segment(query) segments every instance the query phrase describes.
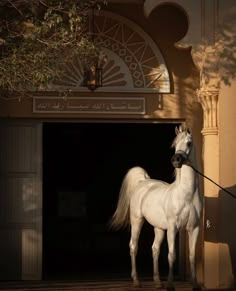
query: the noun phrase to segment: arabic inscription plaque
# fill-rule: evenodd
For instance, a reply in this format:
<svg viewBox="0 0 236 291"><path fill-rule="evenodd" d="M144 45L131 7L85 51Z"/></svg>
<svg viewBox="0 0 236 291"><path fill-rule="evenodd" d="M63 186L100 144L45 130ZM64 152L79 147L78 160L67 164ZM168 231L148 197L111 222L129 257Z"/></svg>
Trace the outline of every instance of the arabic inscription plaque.
<svg viewBox="0 0 236 291"><path fill-rule="evenodd" d="M57 97L42 97L38 96L33 98L33 113L84 113L117 114L145 114L145 97L128 98L130 97L108 97L104 98L96 97L72 97L64 99Z"/></svg>

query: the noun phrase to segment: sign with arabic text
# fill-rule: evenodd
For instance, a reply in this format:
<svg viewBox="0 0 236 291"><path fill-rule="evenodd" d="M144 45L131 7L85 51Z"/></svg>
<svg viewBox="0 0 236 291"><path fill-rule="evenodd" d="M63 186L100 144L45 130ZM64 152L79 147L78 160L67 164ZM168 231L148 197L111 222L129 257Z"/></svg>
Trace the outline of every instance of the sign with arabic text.
<svg viewBox="0 0 236 291"><path fill-rule="evenodd" d="M145 114L145 97L137 97L133 98L129 97L73 97L64 98L56 97L38 96L33 97L33 113L88 113L111 114Z"/></svg>

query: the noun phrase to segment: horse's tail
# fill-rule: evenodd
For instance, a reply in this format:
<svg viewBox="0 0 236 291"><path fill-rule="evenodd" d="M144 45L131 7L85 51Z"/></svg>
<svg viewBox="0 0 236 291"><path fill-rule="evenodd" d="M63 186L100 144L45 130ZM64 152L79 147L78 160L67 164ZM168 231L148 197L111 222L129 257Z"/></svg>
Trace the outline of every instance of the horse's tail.
<svg viewBox="0 0 236 291"><path fill-rule="evenodd" d="M120 191L119 196L117 207L115 212L111 220L111 227L118 229L124 227L128 226L130 224L129 213L130 203L130 199L138 183L145 180L145 179L150 178L146 171L143 168L139 167L134 167L129 170L123 180Z"/></svg>

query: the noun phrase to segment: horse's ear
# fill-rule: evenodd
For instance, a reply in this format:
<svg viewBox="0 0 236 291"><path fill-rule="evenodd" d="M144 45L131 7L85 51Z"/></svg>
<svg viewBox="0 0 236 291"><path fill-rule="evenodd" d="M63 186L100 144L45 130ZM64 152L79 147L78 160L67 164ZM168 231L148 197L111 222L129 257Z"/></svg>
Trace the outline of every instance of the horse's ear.
<svg viewBox="0 0 236 291"><path fill-rule="evenodd" d="M177 126L176 125L175 130L176 135L178 135L181 131L180 132Z"/></svg>

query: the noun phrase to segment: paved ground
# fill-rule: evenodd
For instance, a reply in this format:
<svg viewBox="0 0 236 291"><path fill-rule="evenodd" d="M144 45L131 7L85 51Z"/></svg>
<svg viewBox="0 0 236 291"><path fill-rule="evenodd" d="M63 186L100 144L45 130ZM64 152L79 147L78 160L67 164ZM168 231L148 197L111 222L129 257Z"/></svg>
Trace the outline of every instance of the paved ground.
<svg viewBox="0 0 236 291"><path fill-rule="evenodd" d="M31 290L38 291L96 291L140 291L173 291L216 291L216 289L212 290L207 290L203 288L192 289L189 283L185 282L175 282L175 288L166 288L166 282L163 282L164 287L157 289L154 286L152 281L148 280L144 280L141 287L137 288L133 288L131 281L126 279L124 280L113 280L101 281L103 280L95 281L75 281L71 280L63 281L44 281L46 280L38 281L0 281L0 290L3 291L33 291ZM217 289L220 291L236 291L236 289Z"/></svg>
<svg viewBox="0 0 236 291"><path fill-rule="evenodd" d="M148 291L152 291L157 290L151 281L143 281L141 287L137 288L133 288L131 281L125 280L120 280L116 281L110 280L108 281L94 281L90 282L86 281L24 281L16 282L12 281L8 282L0 282L0 290L5 290L5 291L9 290L24 291L36 290L49 291L53 290L60 291L77 291L75 290L82 291L96 290L103 291L139 291L143 290ZM192 290L191 286L186 282L178 282L175 284L175 288L170 289L164 288L158 289L159 291L166 290L184 291L188 291ZM166 284L164 281L164 286Z"/></svg>

